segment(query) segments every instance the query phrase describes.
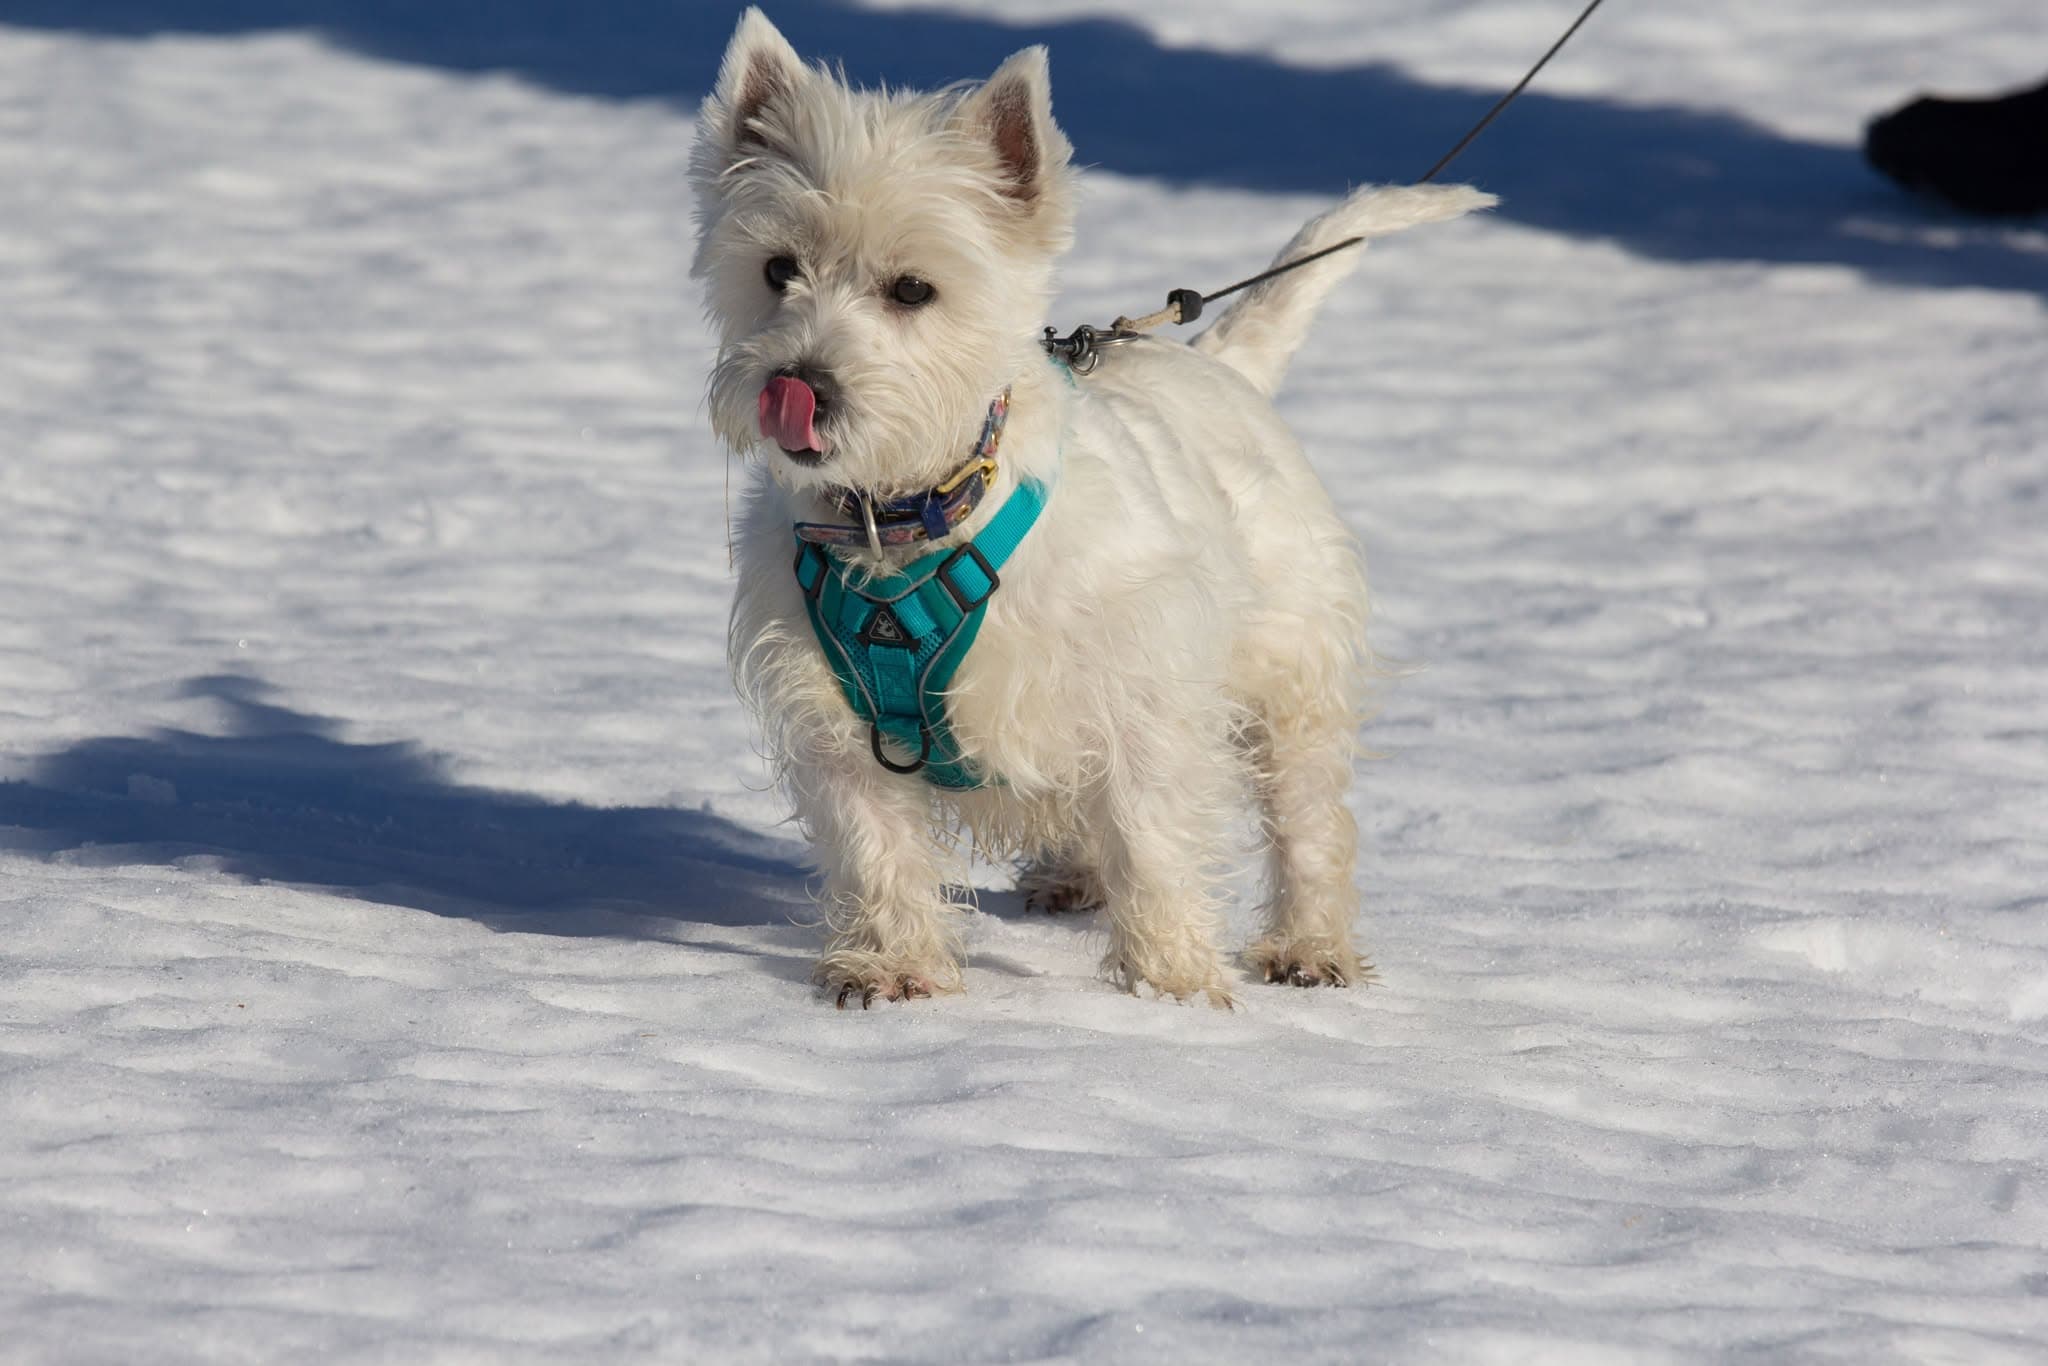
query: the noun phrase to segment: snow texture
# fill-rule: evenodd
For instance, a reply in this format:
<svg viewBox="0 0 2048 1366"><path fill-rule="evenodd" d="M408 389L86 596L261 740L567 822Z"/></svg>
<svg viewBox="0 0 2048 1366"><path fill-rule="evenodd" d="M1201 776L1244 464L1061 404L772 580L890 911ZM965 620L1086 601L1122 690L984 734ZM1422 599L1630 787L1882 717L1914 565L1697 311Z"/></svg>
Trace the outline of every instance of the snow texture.
<svg viewBox="0 0 2048 1366"><path fill-rule="evenodd" d="M1387 691L1357 792L1373 990L1311 993L1246 984L1235 1015L1122 996L1094 977L1098 930L1027 917L1001 869L986 869L965 998L838 1014L810 993L805 869L725 676L727 472L698 407L710 345L686 271L690 114L734 16L713 6L432 5L231 0L0 0L0 1359L11 1362L478 1361L2040 1361L2048 1358L2048 230L1965 221L1901 197L1857 164L1859 122L1927 84L1984 91L2040 75L2038 0L1609 7L1457 171L1506 197L1501 213L1378 246L1325 317L1280 399L1370 549L1382 650L1411 667ZM1026 41L1051 43L1059 111L1093 172L1061 324L1154 307L1166 288L1241 276L1349 181L1414 176L1569 17L1535 0L1300 0L914 7L801 1L773 11L795 42L871 82L971 76Z"/></svg>

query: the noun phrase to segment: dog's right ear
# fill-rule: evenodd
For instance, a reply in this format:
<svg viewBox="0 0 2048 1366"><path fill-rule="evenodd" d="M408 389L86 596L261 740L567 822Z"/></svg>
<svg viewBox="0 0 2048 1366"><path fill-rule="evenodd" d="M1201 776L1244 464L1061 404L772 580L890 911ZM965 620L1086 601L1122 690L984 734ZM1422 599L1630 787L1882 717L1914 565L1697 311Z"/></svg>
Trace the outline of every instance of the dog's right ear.
<svg viewBox="0 0 2048 1366"><path fill-rule="evenodd" d="M762 128L762 116L770 107L794 94L812 76L796 52L758 7L749 7L744 13L724 54L715 91L702 109L703 130L720 143L728 163L754 150L772 146Z"/></svg>

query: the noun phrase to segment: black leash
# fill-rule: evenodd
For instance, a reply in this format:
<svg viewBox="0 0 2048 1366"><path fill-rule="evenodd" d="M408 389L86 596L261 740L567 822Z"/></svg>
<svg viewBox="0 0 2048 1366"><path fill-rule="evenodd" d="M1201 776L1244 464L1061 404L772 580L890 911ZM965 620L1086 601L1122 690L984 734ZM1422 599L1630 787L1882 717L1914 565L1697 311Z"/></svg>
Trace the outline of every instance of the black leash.
<svg viewBox="0 0 2048 1366"><path fill-rule="evenodd" d="M1079 373L1087 373L1098 361L1101 346L1132 340L1165 323L1183 324L1197 320L1207 304L1366 241L1363 236L1355 236L1207 294L1186 287L1170 291L1164 309L1136 320L1121 316L1106 330L1083 324L1066 338L1057 337L1055 328L1046 327L1043 343L1047 351ZM1571 24L1510 90L1506 92L1464 136L1414 183L1424 184L1433 180L1474 142L1489 125L1528 87L1535 77L1568 42L1605 0L1590 0Z"/></svg>

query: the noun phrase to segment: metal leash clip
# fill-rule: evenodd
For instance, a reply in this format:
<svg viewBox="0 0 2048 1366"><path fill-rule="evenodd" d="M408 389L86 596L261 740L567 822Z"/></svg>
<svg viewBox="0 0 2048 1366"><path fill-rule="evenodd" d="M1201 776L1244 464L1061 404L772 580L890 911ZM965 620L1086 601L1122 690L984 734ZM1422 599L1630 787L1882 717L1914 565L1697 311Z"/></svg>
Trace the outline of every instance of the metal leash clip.
<svg viewBox="0 0 2048 1366"><path fill-rule="evenodd" d="M1077 375L1088 375L1100 362L1102 349L1142 339L1145 334L1123 328L1100 329L1083 323L1066 337L1060 338L1052 326L1045 327L1042 344L1051 356Z"/></svg>
<svg viewBox="0 0 2048 1366"><path fill-rule="evenodd" d="M1188 324L1198 318L1206 301L1199 291L1183 288L1170 291L1166 308L1137 319L1121 315L1106 330L1083 324L1065 338L1058 337L1053 327L1045 327L1043 344L1049 353L1076 374L1087 375L1100 363L1102 349L1140 340L1150 331L1166 323Z"/></svg>

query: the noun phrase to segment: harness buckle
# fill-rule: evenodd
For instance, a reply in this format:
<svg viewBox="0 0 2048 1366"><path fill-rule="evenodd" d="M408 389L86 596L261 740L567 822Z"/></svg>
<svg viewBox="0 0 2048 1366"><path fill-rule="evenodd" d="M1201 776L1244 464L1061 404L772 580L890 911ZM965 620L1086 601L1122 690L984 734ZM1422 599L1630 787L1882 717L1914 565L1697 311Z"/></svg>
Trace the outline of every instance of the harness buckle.
<svg viewBox="0 0 2048 1366"><path fill-rule="evenodd" d="M973 542L969 541L963 544L934 570L933 578L951 597L963 613L970 612L988 600L1001 584L996 571ZM970 595L955 579L956 566L963 557L969 558L987 580L987 589L978 595Z"/></svg>

